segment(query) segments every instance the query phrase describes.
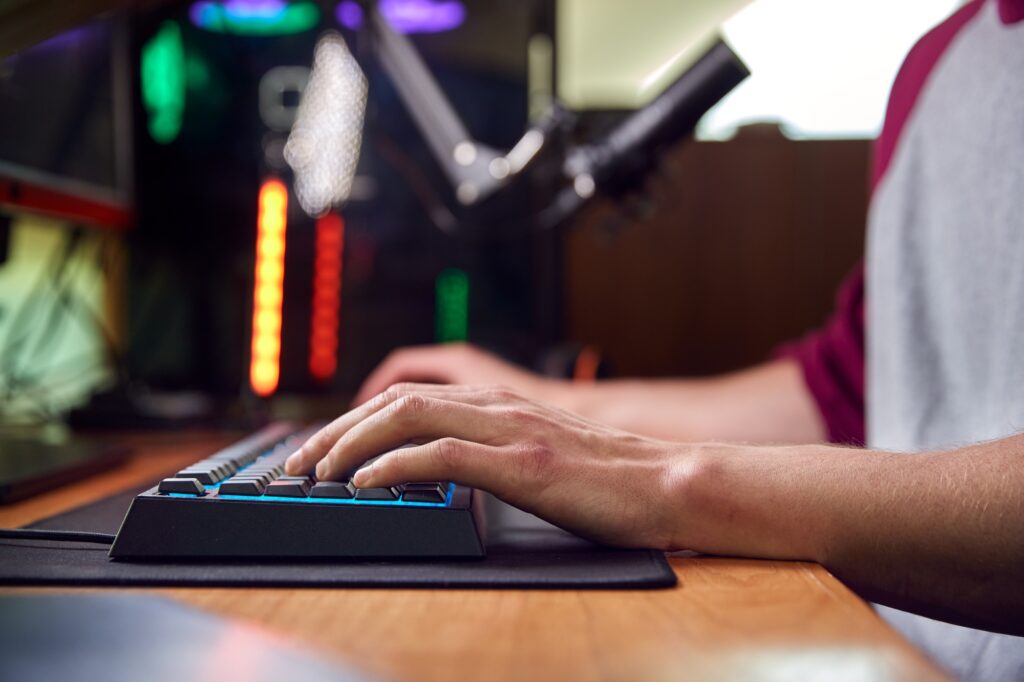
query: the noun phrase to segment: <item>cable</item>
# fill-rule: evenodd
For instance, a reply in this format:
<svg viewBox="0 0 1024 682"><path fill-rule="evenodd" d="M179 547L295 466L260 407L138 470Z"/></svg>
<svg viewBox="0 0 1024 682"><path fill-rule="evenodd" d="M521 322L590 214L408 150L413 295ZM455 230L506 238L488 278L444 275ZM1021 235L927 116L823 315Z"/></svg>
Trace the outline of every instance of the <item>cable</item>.
<svg viewBox="0 0 1024 682"><path fill-rule="evenodd" d="M57 531L30 529L0 529L0 539L14 539L92 543L109 545L114 543L115 535L95 532L65 531Z"/></svg>

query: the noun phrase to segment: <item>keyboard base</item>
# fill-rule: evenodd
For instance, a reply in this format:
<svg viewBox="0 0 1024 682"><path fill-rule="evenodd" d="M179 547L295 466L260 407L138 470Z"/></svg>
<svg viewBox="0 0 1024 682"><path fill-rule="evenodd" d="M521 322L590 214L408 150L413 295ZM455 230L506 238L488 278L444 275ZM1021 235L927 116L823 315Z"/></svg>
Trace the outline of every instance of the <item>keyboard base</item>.
<svg viewBox="0 0 1024 682"><path fill-rule="evenodd" d="M472 489L456 486L450 505L442 508L410 505L353 505L281 502L210 497L185 498L156 493L155 489L134 498L108 556L124 560L157 559L479 559L485 556L481 496Z"/></svg>

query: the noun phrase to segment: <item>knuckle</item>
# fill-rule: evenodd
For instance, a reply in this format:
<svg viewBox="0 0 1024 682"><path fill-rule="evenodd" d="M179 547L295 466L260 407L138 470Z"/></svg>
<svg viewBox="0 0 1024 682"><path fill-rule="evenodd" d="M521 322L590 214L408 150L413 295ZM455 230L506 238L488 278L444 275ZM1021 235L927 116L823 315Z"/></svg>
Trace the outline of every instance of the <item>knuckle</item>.
<svg viewBox="0 0 1024 682"><path fill-rule="evenodd" d="M516 392L504 385L496 385L490 389L492 396L497 402L508 403L517 401L519 397Z"/></svg>
<svg viewBox="0 0 1024 682"><path fill-rule="evenodd" d="M409 349L405 347L401 347L390 351L385 358L385 363L395 363L404 360L409 354Z"/></svg>
<svg viewBox="0 0 1024 682"><path fill-rule="evenodd" d="M536 441L519 443L514 447L510 456L517 475L524 480L542 480L549 475L555 455L552 449L542 442Z"/></svg>
<svg viewBox="0 0 1024 682"><path fill-rule="evenodd" d="M544 424L545 418L541 415L519 406L509 407L501 409L501 418L511 426L516 429L527 430L539 428Z"/></svg>
<svg viewBox="0 0 1024 682"><path fill-rule="evenodd" d="M457 465L463 453L463 443L457 439L448 437L435 441L434 450L435 457L440 465L446 470L450 469Z"/></svg>
<svg viewBox="0 0 1024 682"><path fill-rule="evenodd" d="M415 419L427 411L429 404L428 400L424 396L414 393L404 395L397 400L393 405L393 414L396 418L403 419Z"/></svg>
<svg viewBox="0 0 1024 682"><path fill-rule="evenodd" d="M375 402L374 408L381 409L395 402L402 394L397 390L395 384L385 389L374 398Z"/></svg>

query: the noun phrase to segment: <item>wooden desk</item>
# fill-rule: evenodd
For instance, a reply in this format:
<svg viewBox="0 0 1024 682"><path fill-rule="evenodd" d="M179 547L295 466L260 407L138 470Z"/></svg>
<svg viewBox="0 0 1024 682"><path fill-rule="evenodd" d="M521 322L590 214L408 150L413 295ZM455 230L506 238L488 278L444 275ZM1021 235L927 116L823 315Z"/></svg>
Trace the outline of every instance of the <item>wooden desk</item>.
<svg viewBox="0 0 1024 682"><path fill-rule="evenodd" d="M249 620L340 662L394 680L442 680L457 679L486 680L747 680L770 679L917 680L946 679L933 664L879 619L870 608L821 567L813 564L714 558L672 558L680 584L672 590L637 591L420 590L356 589L137 589L124 591L159 594L221 615ZM134 439L139 455L118 470L0 510L0 527L18 526L157 478L199 458L231 439L222 435L175 435ZM6 588L6 592L42 591Z"/></svg>

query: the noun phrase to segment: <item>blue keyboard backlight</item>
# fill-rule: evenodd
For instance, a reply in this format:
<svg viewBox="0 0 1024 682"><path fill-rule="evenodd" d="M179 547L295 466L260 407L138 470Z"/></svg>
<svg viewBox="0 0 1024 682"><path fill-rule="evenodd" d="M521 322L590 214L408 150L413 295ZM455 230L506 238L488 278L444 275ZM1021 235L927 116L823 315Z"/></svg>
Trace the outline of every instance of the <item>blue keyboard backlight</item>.
<svg viewBox="0 0 1024 682"><path fill-rule="evenodd" d="M298 497L268 496L221 495L216 494L220 485L209 485L203 486L210 497L200 499L217 499L250 501L267 501L291 503L333 504L350 505L389 506L430 507L444 507L450 505L455 487L455 483L450 483L445 501L436 503L430 502L415 502L400 500L359 500L353 499ZM165 493L165 496L192 499L197 499L195 495L180 493Z"/></svg>

